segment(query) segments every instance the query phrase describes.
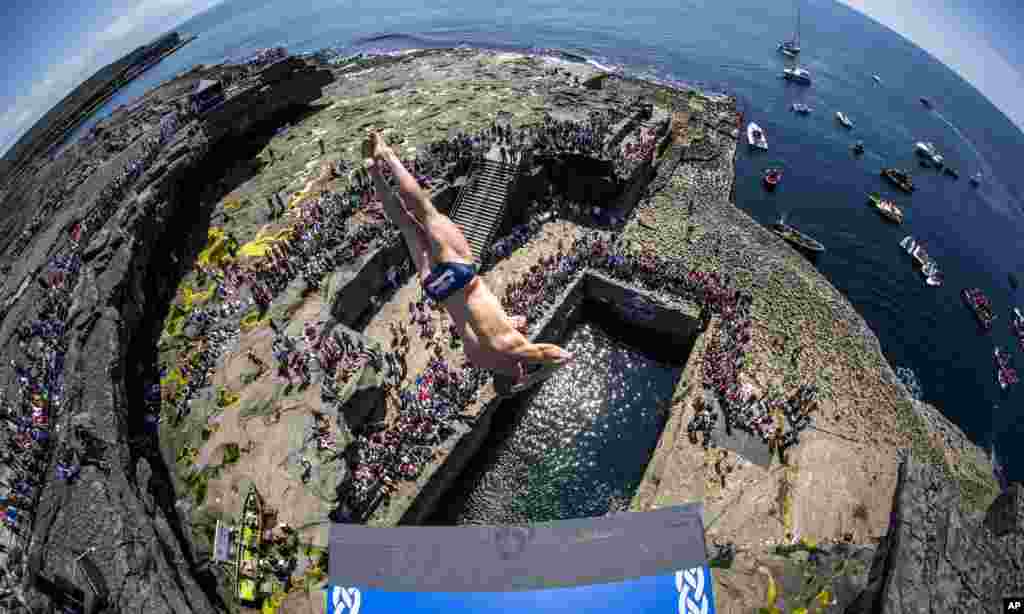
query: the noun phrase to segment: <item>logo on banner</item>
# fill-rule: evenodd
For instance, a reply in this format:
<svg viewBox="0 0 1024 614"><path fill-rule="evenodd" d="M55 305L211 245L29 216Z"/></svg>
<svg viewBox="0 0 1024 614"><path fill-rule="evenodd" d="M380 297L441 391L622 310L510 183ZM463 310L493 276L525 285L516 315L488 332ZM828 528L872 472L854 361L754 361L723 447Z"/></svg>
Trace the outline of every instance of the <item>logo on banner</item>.
<svg viewBox="0 0 1024 614"><path fill-rule="evenodd" d="M356 588L334 587L330 594L328 614L358 614L361 604L361 592Z"/></svg>
<svg viewBox="0 0 1024 614"><path fill-rule="evenodd" d="M711 580L709 571L707 567L698 567L693 569L677 571L675 575L676 586L679 593L678 614L714 614L714 608L710 601L711 593Z"/></svg>

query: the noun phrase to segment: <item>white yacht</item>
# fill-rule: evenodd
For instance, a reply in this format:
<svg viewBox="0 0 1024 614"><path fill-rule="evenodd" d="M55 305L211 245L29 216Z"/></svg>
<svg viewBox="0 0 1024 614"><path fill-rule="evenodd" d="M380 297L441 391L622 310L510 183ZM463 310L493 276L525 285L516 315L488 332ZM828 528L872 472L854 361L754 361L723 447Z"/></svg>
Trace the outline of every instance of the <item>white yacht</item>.
<svg viewBox="0 0 1024 614"><path fill-rule="evenodd" d="M749 122L747 130L748 142L751 147L767 151L768 149L768 145L766 137L762 129L755 122Z"/></svg>
<svg viewBox="0 0 1024 614"><path fill-rule="evenodd" d="M791 109L795 112L802 114L808 114L813 110L808 106L801 103L793 103Z"/></svg>
<svg viewBox="0 0 1024 614"><path fill-rule="evenodd" d="M941 166L944 159L938 152L933 142L917 142L915 145L915 151L920 156L928 159L937 166Z"/></svg>
<svg viewBox="0 0 1024 614"><path fill-rule="evenodd" d="M796 25L794 35L791 39L783 41L779 44L778 48L780 52L789 57L796 57L801 51L799 39L800 23L800 17L799 6L797 3L796 8Z"/></svg>
<svg viewBox="0 0 1024 614"><path fill-rule="evenodd" d="M788 80L803 84L811 84L811 77L808 71L798 66L795 66L791 68L785 68L783 71L783 77Z"/></svg>
<svg viewBox="0 0 1024 614"><path fill-rule="evenodd" d="M836 116L837 120L846 128L853 128L853 122L845 114L840 111L836 111Z"/></svg>

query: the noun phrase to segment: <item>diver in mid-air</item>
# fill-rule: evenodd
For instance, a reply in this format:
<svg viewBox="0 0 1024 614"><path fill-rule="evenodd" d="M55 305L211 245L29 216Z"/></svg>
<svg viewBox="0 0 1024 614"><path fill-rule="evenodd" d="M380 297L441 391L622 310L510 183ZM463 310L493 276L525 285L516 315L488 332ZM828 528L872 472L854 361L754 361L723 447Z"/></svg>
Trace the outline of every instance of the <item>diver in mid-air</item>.
<svg viewBox="0 0 1024 614"><path fill-rule="evenodd" d="M400 229L418 271L425 293L433 300L444 305L455 324L464 343L466 356L474 366L490 370L511 379L512 385L506 388L495 382L500 395L514 394L545 379L573 358L571 354L553 344L531 342L523 335L526 325L525 317L506 314L499 300L477 274L469 244L461 231L450 219L435 208L430 199L378 132L372 130L363 144L364 164L372 178L387 215ZM389 168L397 183L397 193L391 189L383 175L384 167ZM541 365L540 370L527 374L527 365Z"/></svg>

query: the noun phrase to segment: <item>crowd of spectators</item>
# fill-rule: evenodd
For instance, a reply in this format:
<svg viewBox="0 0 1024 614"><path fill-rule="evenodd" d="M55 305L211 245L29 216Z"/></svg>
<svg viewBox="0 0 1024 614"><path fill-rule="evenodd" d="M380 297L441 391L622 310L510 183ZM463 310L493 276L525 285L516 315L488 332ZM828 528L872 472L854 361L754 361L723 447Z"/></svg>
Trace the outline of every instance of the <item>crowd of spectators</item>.
<svg viewBox="0 0 1024 614"><path fill-rule="evenodd" d="M699 304L709 320L712 313L720 318L717 340L707 352L714 365L706 367L706 384L721 404L728 405L727 393L738 388L737 376L743 353L749 346L749 296L729 288L729 280L714 273L687 270L680 262L645 253L635 253L625 248L613 235L594 230L569 246L561 246L555 254L543 258L517 281L509 282L501 299L506 312L525 316L529 322L538 322L553 307L565 290L583 269L592 268L623 281L650 291L674 294ZM430 459L429 444L407 434L416 427L437 435L428 440L435 442L453 430L444 424L460 417L458 410L463 404L451 402L451 391L464 402L470 400L490 375L465 364L460 371L437 360L418 381L416 389L402 392L399 416L407 416L369 436L363 436L352 460L352 478L345 507L352 518L365 517L386 493L393 492L402 479L414 479ZM512 235L496 242L505 245L522 245L537 233L540 223L535 221L517 229ZM456 385L440 396L431 386L437 384L439 378L429 376L440 368L447 374L443 382L457 381ZM411 402L417 401L440 404L443 409L424 410ZM491 266L504 256L492 252L485 266ZM429 427L418 426L417 420L428 420ZM799 425L804 418L795 418Z"/></svg>
<svg viewBox="0 0 1024 614"><path fill-rule="evenodd" d="M88 216L68 229L65 242L35 277L42 294L36 314L16 330L19 358L9 361L16 384L0 394L0 415L8 425L1 457L0 483L6 490L0 508L5 528L17 537L25 537L31 529L35 501L46 474L52 470L56 479L71 482L78 477L84 463L99 462L88 445L81 445L84 434L77 430L73 436L55 441L51 436L51 427L69 401L64 382L64 363L68 347L68 319L74 290L82 267L84 246L92 231L108 220L114 208L125 196L132 183L147 170L161 148L173 135L174 126L168 123L160 133L147 139L139 156L126 164L110 185L99 194ZM45 202L14 248L16 253L22 251L41 223L60 204L58 196L56 201ZM14 568L8 565L7 572L13 573ZM147 398L151 398L152 390L147 390Z"/></svg>

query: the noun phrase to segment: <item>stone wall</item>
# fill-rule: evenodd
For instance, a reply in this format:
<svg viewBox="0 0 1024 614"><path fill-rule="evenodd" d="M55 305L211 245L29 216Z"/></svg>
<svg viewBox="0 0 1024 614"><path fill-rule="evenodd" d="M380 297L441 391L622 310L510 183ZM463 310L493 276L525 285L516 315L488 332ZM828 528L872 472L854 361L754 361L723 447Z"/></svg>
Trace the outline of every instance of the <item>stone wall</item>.
<svg viewBox="0 0 1024 614"><path fill-rule="evenodd" d="M404 240L391 245L376 248L356 261L342 267L331 275L327 286L330 299L330 316L350 327L357 325L371 307L371 299L382 291L387 283L386 273L391 267L403 264L410 256ZM458 190L447 185L431 195L432 202L443 213L447 213L454 202Z"/></svg>
<svg viewBox="0 0 1024 614"><path fill-rule="evenodd" d="M643 298L650 310L642 323L631 318L636 326L658 331L672 347L686 347L688 352L699 332L698 314L691 308L667 298L636 290L595 272L585 270L564 290L555 307L540 323L531 340L537 342L559 343L582 316L586 301L601 303L613 309L632 303L637 296ZM402 515L401 524L420 524L431 516L445 493L465 470L489 434L495 412L512 410L517 400L504 401L495 399L482 409L472 428L450 440L450 451L424 482L417 495Z"/></svg>
<svg viewBox="0 0 1024 614"><path fill-rule="evenodd" d="M347 326L354 326L360 321L365 311L371 307L371 298L376 295L385 287L386 279L385 274L391 267L401 265L410 257L404 241L376 248L356 261L345 265L331 275L329 283L330 299L330 315Z"/></svg>

